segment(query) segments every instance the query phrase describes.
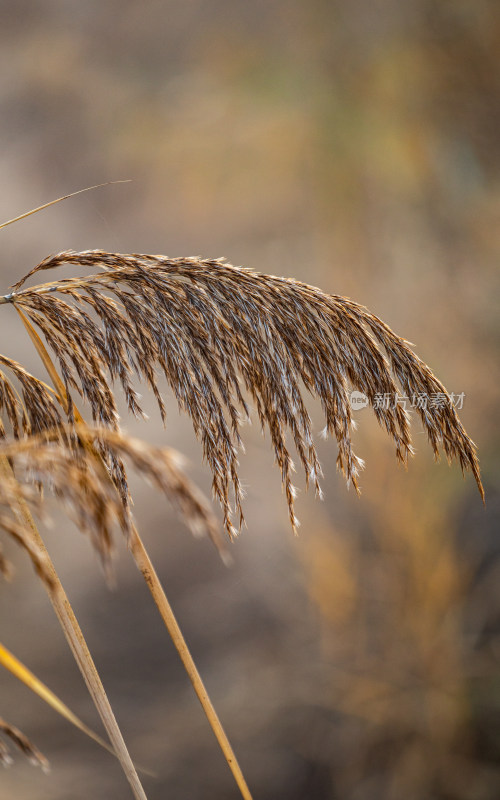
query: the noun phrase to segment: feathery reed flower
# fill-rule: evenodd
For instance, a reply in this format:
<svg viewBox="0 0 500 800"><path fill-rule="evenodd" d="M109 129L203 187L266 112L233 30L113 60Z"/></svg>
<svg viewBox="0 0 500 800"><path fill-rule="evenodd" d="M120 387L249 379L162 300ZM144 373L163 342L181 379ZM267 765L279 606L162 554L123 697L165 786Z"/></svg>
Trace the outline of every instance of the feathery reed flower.
<svg viewBox="0 0 500 800"><path fill-rule="evenodd" d="M470 469L483 496L475 445L467 435L444 388L427 365L415 355L408 343L364 307L342 296L331 296L307 284L232 266L224 261L133 254L123 255L94 250L81 252L67 251L48 257L13 286L2 302L11 302L41 331L57 360L68 398L68 418L72 421L72 391L80 395L90 406L94 423L116 430L119 421L112 384L119 381L132 414L143 413L133 383L134 372L145 380L155 395L163 422L167 416L158 384L158 370L164 374L182 410L189 415L213 475L213 492L222 505L225 529L231 537L235 533L230 495L232 486L239 526L243 522L242 495L237 462L241 421L250 414L245 395L253 400L263 430L268 430L283 482L293 529L297 524L294 510L293 463L285 435L290 433L307 480L320 496L321 469L313 439L311 420L305 402L303 388L320 399L328 432L336 437L338 448L337 466L358 491L358 476L363 463L353 451L351 439L352 417L349 395L350 386L366 394L378 420L394 441L398 460L405 463L412 452L409 415L400 403L384 409L374 399L379 395L444 394L444 403L417 409L436 458L442 449L449 460L457 458L463 470ZM22 288L33 274L66 265L101 271L78 278L64 278L30 288ZM127 493L126 477L120 461L103 448L103 455L125 500ZM31 427L40 430L41 422L29 408ZM53 400L38 389L48 410Z"/></svg>
<svg viewBox="0 0 500 800"><path fill-rule="evenodd" d="M246 398L253 400L263 430L269 433L286 495L292 528L296 528L292 474L294 467L286 436L290 434L307 480L319 496L321 472L303 389L319 398L326 420L326 431L337 438L337 465L358 492L358 476L363 463L352 449L350 387L365 394L378 420L395 442L397 459L405 464L412 451L408 411L398 402L386 408L375 401L378 395L442 395L444 402L417 409L436 458L441 451L472 471L484 500L475 446L466 433L442 384L399 336L361 305L294 280L276 277L233 266L223 261L133 254L123 255L96 250L80 252L66 251L45 259L0 299L15 306L53 381L55 392L12 360L0 355L0 404L16 442L0 446L0 526L26 549L43 581L137 799L145 800L145 794L124 743L77 622L29 509L40 508L40 496L32 485L17 480L23 465L39 485L48 482L94 545L107 567L115 523L128 535L131 553L143 574L245 800L252 800L245 779L195 666L153 566L131 518L124 458L173 500L188 523L205 529L217 543L216 524L203 498L182 473L172 452L147 446L120 433L113 384L120 383L130 412L139 417L143 414L134 384L135 373L150 386L165 424L166 411L158 383L159 372L164 374L181 410L189 415L212 473L212 490L222 506L225 528L230 537L234 535L233 513L243 524L242 490L237 469L241 422L250 413ZM68 264L99 272L25 288L25 280L36 273ZM78 395L89 405L95 429L86 427L73 398ZM18 743L24 741L18 731L0 722L0 727ZM35 328L39 330L58 363L57 370ZM9 568L0 553L0 572ZM21 394L6 373L15 377ZM0 421L0 439L7 435Z"/></svg>
<svg viewBox="0 0 500 800"><path fill-rule="evenodd" d="M111 430L90 428L82 424L70 429L67 425L61 429L51 430L0 446L0 457L9 458L13 467L12 476L3 478L0 488L0 526L28 552L39 575L48 583L52 578L43 553L38 548L28 530L8 513L21 497L39 514L44 510L40 493L33 484L48 484L81 531L88 535L100 557L105 568L109 570L113 528L118 527L129 537L133 523L129 506L124 505L114 483L110 480L101 460L91 448L97 441L113 452L113 456L127 459L139 473L167 496L194 533L206 533L219 546L217 524L206 499L182 471L182 456L172 449L154 447L134 438ZM28 482L21 480L23 472L30 478ZM69 433L76 436L76 440L69 437Z"/></svg>

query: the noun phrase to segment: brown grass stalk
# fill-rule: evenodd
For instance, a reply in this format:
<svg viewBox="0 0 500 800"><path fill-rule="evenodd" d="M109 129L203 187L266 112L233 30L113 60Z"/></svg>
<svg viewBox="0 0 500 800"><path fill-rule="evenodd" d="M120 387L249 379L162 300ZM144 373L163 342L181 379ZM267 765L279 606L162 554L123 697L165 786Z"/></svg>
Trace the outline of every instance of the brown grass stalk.
<svg viewBox="0 0 500 800"><path fill-rule="evenodd" d="M136 800L147 800L145 793L129 753L96 668L82 632L67 596L28 505L22 496L18 493L17 502L13 507L14 513L20 524L29 531L37 548L43 556L47 577L43 582L70 648L83 676L90 694L102 720L114 749L131 787ZM0 476L7 481L12 481L14 475L7 456L0 454Z"/></svg>
<svg viewBox="0 0 500 800"><path fill-rule="evenodd" d="M74 714L68 706L64 703L41 681L10 651L0 642L0 663L43 700L73 725L113 755L116 755L114 750L105 741Z"/></svg>
<svg viewBox="0 0 500 800"><path fill-rule="evenodd" d="M157 574L135 526L132 530L129 546L137 566L141 572L149 588L156 605L187 673L202 707L236 782L242 796L246 800L252 800L252 796L231 745L202 680Z"/></svg>

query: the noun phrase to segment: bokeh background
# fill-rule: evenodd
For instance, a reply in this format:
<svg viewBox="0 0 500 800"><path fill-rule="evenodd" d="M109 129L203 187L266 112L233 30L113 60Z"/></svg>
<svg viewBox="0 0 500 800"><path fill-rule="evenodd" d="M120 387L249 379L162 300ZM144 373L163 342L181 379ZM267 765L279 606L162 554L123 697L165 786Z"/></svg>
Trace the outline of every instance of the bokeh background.
<svg viewBox="0 0 500 800"><path fill-rule="evenodd" d="M248 527L233 547L234 567L226 569L207 541L194 540L164 502L138 480L134 482L137 520L256 799L323 800L492 800L500 795L500 500L498 483L500 180L500 15L497 0L253 0L135 1L20 0L0 3L0 218L5 220L55 197L101 181L131 178L133 183L110 186L68 201L0 232L2 291L49 253L68 248L218 257L279 275L292 276L362 302L411 342L451 392L466 392L461 419L479 448L488 505L484 509L472 479L445 464L435 464L416 419L413 426L417 454L406 472L397 466L390 442L367 409L358 412L357 452L367 461L359 500L335 472L336 447L318 441L325 474L323 504L302 491L297 502L302 532L294 539L270 448L255 425L247 429L241 465ZM122 542L117 542L116 590L109 591L88 542L58 513L47 539L134 757L157 775L144 778L149 798L236 798L237 790L147 591ZM48 777L18 758L0 777L1 800L71 800L128 798L128 788L114 760L63 721L5 671L0 671L1 715L24 730L52 761ZM92 727L100 724L41 585L24 555L6 542L4 547L17 568L14 580L0 585L2 640ZM192 476L207 492L211 482L190 427L169 395L169 422L163 432L153 405L148 425L122 420L127 430L186 452ZM1 350L44 377L12 309L4 306L0 318ZM323 427L320 408L311 405L317 432Z"/></svg>

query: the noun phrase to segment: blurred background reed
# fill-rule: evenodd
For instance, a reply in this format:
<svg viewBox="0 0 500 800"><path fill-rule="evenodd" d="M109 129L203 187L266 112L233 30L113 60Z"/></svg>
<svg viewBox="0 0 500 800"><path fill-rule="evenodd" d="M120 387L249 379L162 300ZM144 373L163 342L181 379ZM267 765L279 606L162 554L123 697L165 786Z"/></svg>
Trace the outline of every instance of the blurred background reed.
<svg viewBox="0 0 500 800"><path fill-rule="evenodd" d="M495 0L284 1L78 2L21 2L0 4L0 217L2 221L59 195L105 180L132 178L135 183L99 189L1 231L2 291L49 253L68 248L226 257L233 263L300 279L362 302L412 343L450 391L466 393L461 418L479 449L487 500L484 510L472 478L445 464L436 465L414 417L415 456L406 473L396 463L391 444L367 409L357 411L356 451L367 461L359 500L335 473L336 448L332 442L318 444L325 472L323 504L301 491L296 507L303 526L294 540L269 446L255 425L246 429L246 453L241 459L248 528L233 547L235 565L226 570L207 541L195 541L153 492L134 481L137 520L256 798L366 800L492 800L500 794L500 498L498 486L500 171L500 16ZM135 759L157 773L145 782L149 798L235 798L232 779L138 573L118 542L115 592L109 592L88 543L57 513L48 541ZM2 715L21 727L51 760L52 772L47 778L20 759L0 776L1 800L123 798L128 790L116 762L57 717L7 673L0 672ZM17 569L13 583L0 585L3 641L86 721L98 727L94 711L43 590L24 555L5 545ZM186 452L191 474L207 492L211 481L190 427L168 393L169 421L163 432L152 402L148 425L123 419L126 430ZM12 309L1 307L1 350L45 377ZM321 411L311 404L319 432Z"/></svg>

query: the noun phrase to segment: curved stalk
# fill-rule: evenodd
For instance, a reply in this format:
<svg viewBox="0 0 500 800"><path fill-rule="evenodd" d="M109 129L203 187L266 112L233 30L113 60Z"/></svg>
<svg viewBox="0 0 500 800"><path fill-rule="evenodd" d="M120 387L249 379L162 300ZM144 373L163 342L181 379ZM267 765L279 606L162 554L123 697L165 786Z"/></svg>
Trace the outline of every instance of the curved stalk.
<svg viewBox="0 0 500 800"><path fill-rule="evenodd" d="M44 556L44 561L50 579L43 582L69 645L86 683L87 687L107 731L111 742L131 787L136 800L147 800L146 796L127 748L84 637L65 591L29 508L23 498L19 495L14 512L19 521L29 530L35 543ZM13 471L6 456L0 456L0 476L12 479Z"/></svg>

